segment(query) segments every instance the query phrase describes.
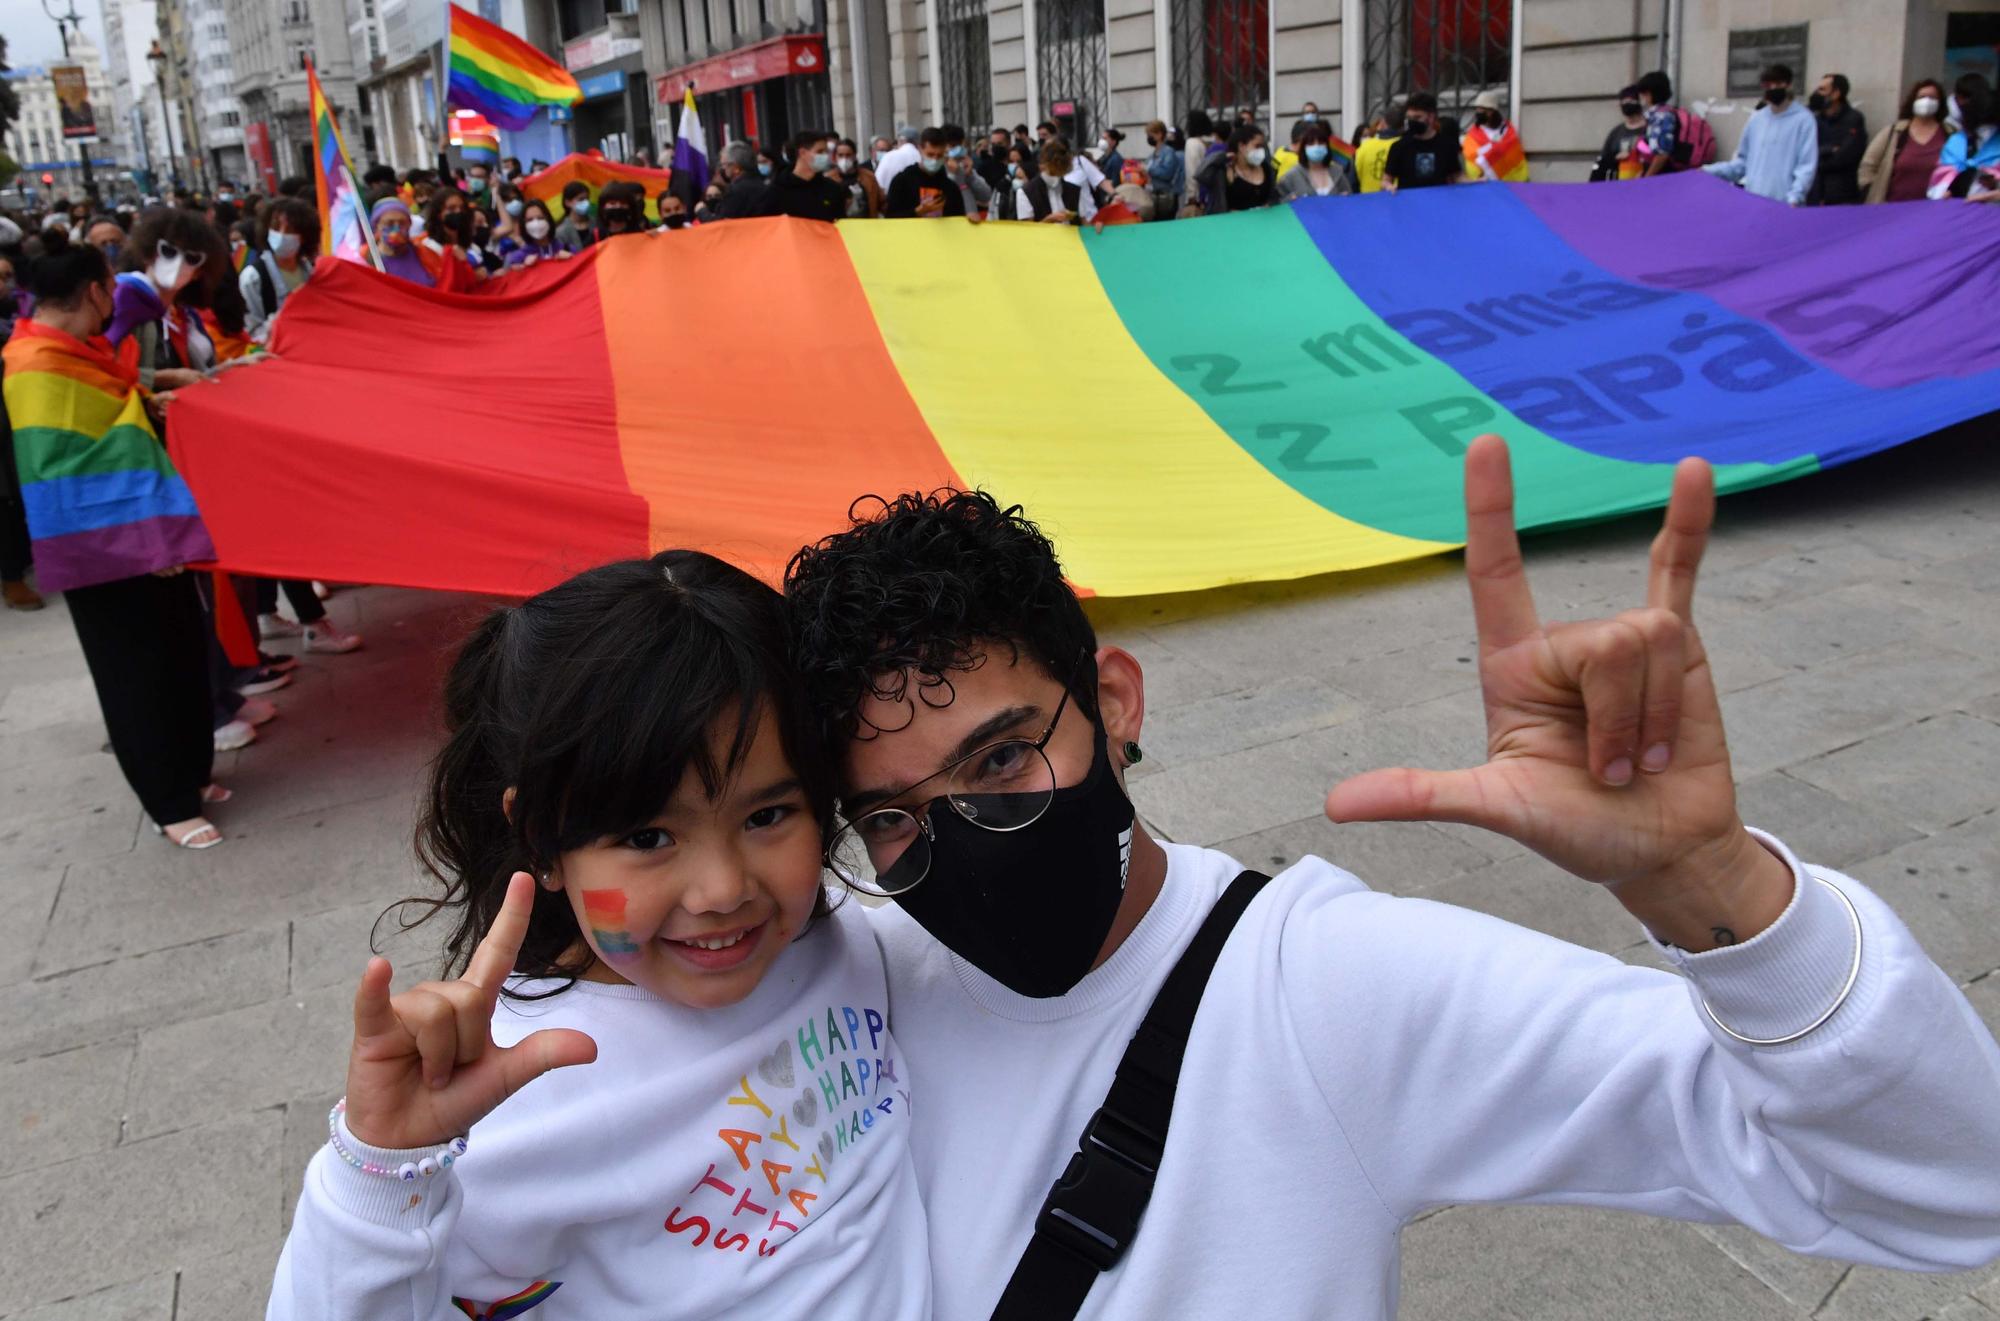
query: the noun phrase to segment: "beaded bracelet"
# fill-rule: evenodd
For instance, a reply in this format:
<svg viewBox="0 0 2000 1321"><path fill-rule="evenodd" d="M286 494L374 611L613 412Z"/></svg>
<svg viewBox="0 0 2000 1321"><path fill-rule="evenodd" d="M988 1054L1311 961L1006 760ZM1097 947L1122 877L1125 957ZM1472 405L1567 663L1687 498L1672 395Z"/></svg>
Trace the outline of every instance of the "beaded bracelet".
<svg viewBox="0 0 2000 1321"><path fill-rule="evenodd" d="M340 1122L347 1105L344 1097L334 1105L329 1115L329 1143L336 1154L346 1163L363 1173L410 1182L422 1177L429 1177L451 1167L469 1146L466 1135L456 1136L434 1153L393 1168L369 1163L348 1148L341 1138Z"/></svg>

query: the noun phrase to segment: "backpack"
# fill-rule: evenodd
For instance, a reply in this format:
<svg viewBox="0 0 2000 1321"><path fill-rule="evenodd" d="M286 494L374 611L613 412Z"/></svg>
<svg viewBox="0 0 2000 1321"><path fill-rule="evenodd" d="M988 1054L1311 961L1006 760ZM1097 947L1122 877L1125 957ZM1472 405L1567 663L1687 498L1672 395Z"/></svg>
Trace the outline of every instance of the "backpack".
<svg viewBox="0 0 2000 1321"><path fill-rule="evenodd" d="M1677 170L1692 170L1713 162L1717 157L1716 143L1712 130L1703 117L1677 105L1673 110L1677 120L1676 144L1672 156L1672 169Z"/></svg>

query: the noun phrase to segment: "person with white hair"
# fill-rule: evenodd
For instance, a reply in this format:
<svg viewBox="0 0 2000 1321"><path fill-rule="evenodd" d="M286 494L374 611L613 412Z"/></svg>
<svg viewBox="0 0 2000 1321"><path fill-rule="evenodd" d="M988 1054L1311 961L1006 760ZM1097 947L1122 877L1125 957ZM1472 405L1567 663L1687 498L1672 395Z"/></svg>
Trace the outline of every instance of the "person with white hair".
<svg viewBox="0 0 2000 1321"><path fill-rule="evenodd" d="M922 133L917 127L905 124L897 129L897 144L882 156L875 169L876 179L886 195L894 176L902 170L916 164L922 155L917 144Z"/></svg>

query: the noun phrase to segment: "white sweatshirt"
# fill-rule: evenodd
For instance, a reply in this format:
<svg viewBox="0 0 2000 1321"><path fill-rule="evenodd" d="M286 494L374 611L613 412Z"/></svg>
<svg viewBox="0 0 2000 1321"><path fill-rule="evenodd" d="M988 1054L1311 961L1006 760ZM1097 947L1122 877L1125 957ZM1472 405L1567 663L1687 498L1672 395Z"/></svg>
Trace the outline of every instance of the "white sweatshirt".
<svg viewBox="0 0 2000 1321"><path fill-rule="evenodd" d="M731 1007L701 1012L667 1004L636 986L581 982L539 1003L502 999L493 1037L505 1046L542 1027L577 1027L597 1040L596 1062L544 1075L473 1127L467 1151L452 1170L410 1184L353 1169L324 1146L311 1162L266 1316L272 1321L436 1321L527 1316L530 1321L613 1321L617 1318L805 1317L927 1321L931 1311L926 1235L909 1153L909 1070L887 1028L883 963L858 905L847 902L785 950L749 998ZM414 1155L370 1149L342 1136L368 1162L394 1168Z"/></svg>
<svg viewBox="0 0 2000 1321"><path fill-rule="evenodd" d="M1309 857L1273 880L1245 913L1215 968L1190 1038L1157 1187L1130 1252L1094 1285L1081 1316L1145 1321L1242 1317L1380 1321L1396 1311L1399 1228L1427 1206L1480 1202L1567 1203L1747 1225L1800 1252L1915 1270L1968 1269L2000 1256L2000 1052L1968 1003L1882 902L1849 878L1823 871L1859 908L1865 932L1860 980L1833 1020L1791 1046L1748 1048L1709 1028L1697 994L1744 1036L1775 1037L1801 1028L1834 1000L1853 962L1848 908L1768 837L1759 837L1795 867L1795 899L1774 926L1741 945L1696 955L1667 951L1689 979L1635 966L1461 908L1374 893L1343 870ZM923 1065L926 1092L911 1135L931 1231L936 1315L945 1321L986 1319L1020 1258L1047 1189L1064 1168L1153 995L1240 864L1217 852L1171 845L1163 894L1116 954L1063 998L1022 998L949 953L895 908L870 913L888 958L897 1037Z"/></svg>

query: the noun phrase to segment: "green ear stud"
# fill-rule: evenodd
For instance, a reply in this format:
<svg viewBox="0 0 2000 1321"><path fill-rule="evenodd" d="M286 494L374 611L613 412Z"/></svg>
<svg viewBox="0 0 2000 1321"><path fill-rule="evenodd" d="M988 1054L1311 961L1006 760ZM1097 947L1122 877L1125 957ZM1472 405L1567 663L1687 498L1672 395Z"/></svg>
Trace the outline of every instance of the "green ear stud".
<svg viewBox="0 0 2000 1321"><path fill-rule="evenodd" d="M1128 765L1138 765L1143 759L1143 751L1135 741L1126 741L1123 746L1123 752L1125 760Z"/></svg>

